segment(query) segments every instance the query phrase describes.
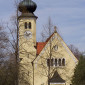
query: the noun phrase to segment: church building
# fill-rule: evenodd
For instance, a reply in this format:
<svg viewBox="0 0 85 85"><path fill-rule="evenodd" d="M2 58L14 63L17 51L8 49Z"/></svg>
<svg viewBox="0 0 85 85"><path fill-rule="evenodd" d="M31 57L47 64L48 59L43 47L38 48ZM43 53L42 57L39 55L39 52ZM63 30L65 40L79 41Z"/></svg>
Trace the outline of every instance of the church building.
<svg viewBox="0 0 85 85"><path fill-rule="evenodd" d="M71 80L74 73L74 71L75 67L78 62L77 58L75 57L66 44L56 30L56 28L50 37L44 42L37 42L36 39L36 21L38 17L36 15L35 17L34 11L35 11L37 7L36 3L31 0L24 0L20 2L18 6L18 9L21 13L19 17L18 16L19 28L19 47L19 77L18 81L19 85L71 85Z"/></svg>

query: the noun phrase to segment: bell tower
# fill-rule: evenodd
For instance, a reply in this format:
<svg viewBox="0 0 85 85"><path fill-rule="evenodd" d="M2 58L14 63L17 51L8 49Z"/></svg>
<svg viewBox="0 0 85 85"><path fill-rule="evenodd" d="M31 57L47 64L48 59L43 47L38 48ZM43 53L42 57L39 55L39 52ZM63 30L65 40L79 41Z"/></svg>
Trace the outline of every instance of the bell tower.
<svg viewBox="0 0 85 85"><path fill-rule="evenodd" d="M19 3L19 10L21 13L22 14L18 17L19 21L19 28L20 32L19 30L20 34L20 35L24 35L24 38L28 40L29 42L31 40L33 42L30 42L34 44L35 47L36 45L36 21L37 17L35 16L33 12L36 10L37 6L33 1L29 0L23 0L23 1ZM21 34L21 31L23 31L23 34Z"/></svg>
<svg viewBox="0 0 85 85"><path fill-rule="evenodd" d="M36 3L31 0L24 0L20 2L18 8L19 11L21 12L19 18L18 16L19 28L19 57L20 61L19 72L19 85L28 85L29 82L30 84L33 80L32 79L33 72L31 71L33 71L32 67L32 63L31 63L34 59L36 56L36 47L35 49L36 45L36 22L37 16L35 16L33 12L35 11L37 7Z"/></svg>

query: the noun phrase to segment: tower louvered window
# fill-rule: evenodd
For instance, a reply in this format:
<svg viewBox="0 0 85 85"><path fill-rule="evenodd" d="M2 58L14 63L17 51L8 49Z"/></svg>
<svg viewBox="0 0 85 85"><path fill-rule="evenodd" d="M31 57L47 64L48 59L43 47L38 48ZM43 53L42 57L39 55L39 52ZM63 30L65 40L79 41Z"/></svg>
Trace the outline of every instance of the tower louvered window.
<svg viewBox="0 0 85 85"><path fill-rule="evenodd" d="M27 29L31 29L31 22L27 23L26 21L24 25L25 29L29 28Z"/></svg>
<svg viewBox="0 0 85 85"><path fill-rule="evenodd" d="M27 22L25 22L24 27L25 25L25 29L27 29Z"/></svg>
<svg viewBox="0 0 85 85"><path fill-rule="evenodd" d="M31 29L31 22L29 22L29 29Z"/></svg>

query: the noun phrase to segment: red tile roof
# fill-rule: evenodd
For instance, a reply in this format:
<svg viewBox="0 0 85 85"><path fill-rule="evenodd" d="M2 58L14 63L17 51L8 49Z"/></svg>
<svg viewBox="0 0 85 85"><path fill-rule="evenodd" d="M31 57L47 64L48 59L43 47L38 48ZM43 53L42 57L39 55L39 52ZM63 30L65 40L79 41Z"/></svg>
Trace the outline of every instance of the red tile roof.
<svg viewBox="0 0 85 85"><path fill-rule="evenodd" d="M39 55L39 54L42 50L43 49L47 42L37 42L37 55Z"/></svg>
<svg viewBox="0 0 85 85"><path fill-rule="evenodd" d="M45 46L46 44L50 39L53 35L54 33L48 38L47 39L45 42L37 42L37 55L39 55L39 54Z"/></svg>

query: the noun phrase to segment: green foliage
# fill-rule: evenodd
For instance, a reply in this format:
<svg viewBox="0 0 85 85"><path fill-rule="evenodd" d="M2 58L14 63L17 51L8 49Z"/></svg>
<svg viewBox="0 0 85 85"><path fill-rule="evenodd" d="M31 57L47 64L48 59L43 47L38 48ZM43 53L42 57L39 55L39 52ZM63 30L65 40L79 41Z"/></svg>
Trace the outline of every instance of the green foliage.
<svg viewBox="0 0 85 85"><path fill-rule="evenodd" d="M85 85L85 57L84 59L82 55L81 57L78 64L75 69L74 75L72 81L72 85Z"/></svg>
<svg viewBox="0 0 85 85"><path fill-rule="evenodd" d="M2 66L0 66L0 85L16 85L16 78L17 80L16 75L17 71L16 64L14 63L4 62L4 65Z"/></svg>

